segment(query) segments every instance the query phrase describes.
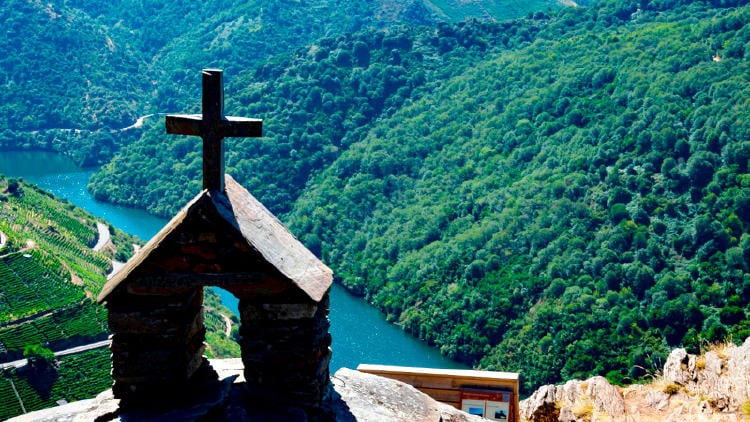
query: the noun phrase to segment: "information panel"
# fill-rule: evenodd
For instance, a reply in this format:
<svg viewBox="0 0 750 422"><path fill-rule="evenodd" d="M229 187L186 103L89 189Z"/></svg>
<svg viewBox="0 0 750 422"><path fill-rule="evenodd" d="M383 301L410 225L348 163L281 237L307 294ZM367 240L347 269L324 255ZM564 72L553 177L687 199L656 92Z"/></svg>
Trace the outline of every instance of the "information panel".
<svg viewBox="0 0 750 422"><path fill-rule="evenodd" d="M507 422L512 420L510 405L512 397L512 393L507 391L478 389L461 389L461 409L470 414L479 416L492 421L500 421Z"/></svg>

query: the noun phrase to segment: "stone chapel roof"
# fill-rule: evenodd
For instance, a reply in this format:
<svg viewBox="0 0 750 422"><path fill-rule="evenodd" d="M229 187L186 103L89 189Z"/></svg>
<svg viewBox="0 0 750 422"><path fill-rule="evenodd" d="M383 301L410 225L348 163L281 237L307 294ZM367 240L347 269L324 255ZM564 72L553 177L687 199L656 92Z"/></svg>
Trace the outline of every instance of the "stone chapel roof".
<svg viewBox="0 0 750 422"><path fill-rule="evenodd" d="M178 230L188 217L202 207L213 207L212 214L217 215L242 237L250 248L258 252L266 262L272 266L307 295L312 300L319 302L329 289L333 278L332 271L301 243L278 219L244 188L229 175L225 175L225 191L204 190L189 203L105 284L97 299L102 304L138 268L161 248L170 235Z"/></svg>

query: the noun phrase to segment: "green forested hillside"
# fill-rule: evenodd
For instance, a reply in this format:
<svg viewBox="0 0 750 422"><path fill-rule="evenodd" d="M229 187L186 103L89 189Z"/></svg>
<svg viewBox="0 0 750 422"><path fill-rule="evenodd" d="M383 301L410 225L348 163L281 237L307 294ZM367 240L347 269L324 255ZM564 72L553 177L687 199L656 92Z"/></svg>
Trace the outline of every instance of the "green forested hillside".
<svg viewBox="0 0 750 422"><path fill-rule="evenodd" d="M194 110L200 80L194 76L200 68L219 67L234 75L242 73L280 53L287 53L324 37L334 37L367 28L384 28L396 24L414 26L433 24L439 20L487 16L487 10L472 3L410 1L314 0L304 2L288 0L255 0L239 2L216 0L169 3L160 0L134 1L53 0L42 2L10 0L0 3L0 17L5 29L0 35L4 53L0 59L3 89L0 93L0 149L34 148L60 151L72 156L79 165L99 165L107 161L121 148L140 136L139 131L121 131L146 114ZM509 0L490 2L490 14L496 17L521 16L542 6L558 7L552 0L525 5Z"/></svg>
<svg viewBox="0 0 750 422"><path fill-rule="evenodd" d="M4 88L0 90L0 148L6 149L34 147L67 151L78 163L94 164L99 158L110 156L127 140L122 133L115 136L111 131L132 124L137 114L137 103L148 87L148 82L138 78L139 53L126 45L116 44L109 30L93 23L83 11L57 5L58 2L31 2L23 0L7 0L0 5L0 19L3 23L0 39L4 51L0 57L0 82Z"/></svg>
<svg viewBox="0 0 750 422"><path fill-rule="evenodd" d="M537 13L559 8L562 5L570 6L575 4L588 5L588 0L580 2L552 0L530 0L522 1L510 0L424 0L425 5L441 19L458 22L471 18L477 18L497 20L513 19L531 13Z"/></svg>
<svg viewBox="0 0 750 422"><path fill-rule="evenodd" d="M289 56L278 58L232 80L227 95L228 113L266 118L266 138L228 141L227 169L277 212L290 210L285 219L302 240L334 268L339 282L367 298L408 331L439 348L449 356L484 368L522 371L526 392L540 384L601 373L616 382L635 381L660 365L670 347L681 345L693 349L727 338L748 336L750 189L748 131L750 11L747 6L693 2L672 5L601 1L585 8L572 8L506 23L469 22L432 28L388 30L324 39ZM93 179L93 190L106 199L135 203L159 213L169 213L185 199L170 179L198 189L200 158L194 140L163 139L158 127L127 149ZM117 187L145 184L154 195L136 199ZM145 160L152 174L128 172L130 165Z"/></svg>
<svg viewBox="0 0 750 422"><path fill-rule="evenodd" d="M281 52L289 51L323 36L350 32L364 26L378 27L397 22L420 24L431 22L431 13L418 1L405 2L380 14L380 4L358 0L318 0L301 3L287 0L232 2L220 0L180 2L118 0L109 2L83 0L35 2L9 0L0 4L0 19L4 24L0 39L5 49L0 61L4 89L0 91L0 149L29 148L51 149L69 154L81 165L103 164L122 146L131 143L138 133L120 131L136 122L137 117L153 113L185 110L191 103L200 83L194 77L195 71L205 67L221 67L236 73Z"/></svg>
<svg viewBox="0 0 750 422"><path fill-rule="evenodd" d="M310 183L286 220L335 270L338 280L382 308L391 320L455 358L486 368L521 371L526 392L541 384L600 373L617 382L632 381L659 367L670 347L680 345L693 349L724 338L744 339L750 332L747 314L750 295L750 185L748 181L750 74L750 8L717 8L694 2L673 10L636 10L601 1L590 8L566 9L547 21L533 44L489 57L378 123Z"/></svg>
<svg viewBox="0 0 750 422"><path fill-rule="evenodd" d="M607 375L614 382L635 381L659 367L669 348L680 345L693 349L727 338L744 339L748 334L750 189L748 131L750 11L747 6L693 2L672 5L601 1L584 8L568 8L507 23L470 22L426 28L392 29L322 40L234 78L227 91L227 113L265 118L265 139L228 140L227 169L276 212L284 213L294 232L335 270L338 281L380 307L392 321L456 359L485 368L521 371L526 392L538 385L593 374ZM185 200L182 186L199 189L199 156L195 140L164 139L159 126L130 146L92 180L96 195L169 214ZM129 194L144 183L152 194L140 199ZM127 171L135 163L154 172Z"/></svg>
<svg viewBox="0 0 750 422"><path fill-rule="evenodd" d="M375 121L389 117L403 105L428 95L438 81L447 80L489 55L528 43L539 29L536 25L519 22L496 24L475 21L465 24L453 25L441 24L436 29L400 27L383 30L369 30L335 38L324 38L291 54L266 62L255 70L231 78L225 93L227 114L264 117L264 138L227 139L226 171L234 176L276 213L287 213L314 173L327 167L352 145L364 138ZM125 147L115 158L92 177L90 188L97 197L104 200L138 206L164 216L171 215L201 189L201 159L200 138L164 136L163 120L154 122L139 140ZM200 104L200 94L196 92L191 101ZM201 80L197 71L191 77L196 81Z"/></svg>

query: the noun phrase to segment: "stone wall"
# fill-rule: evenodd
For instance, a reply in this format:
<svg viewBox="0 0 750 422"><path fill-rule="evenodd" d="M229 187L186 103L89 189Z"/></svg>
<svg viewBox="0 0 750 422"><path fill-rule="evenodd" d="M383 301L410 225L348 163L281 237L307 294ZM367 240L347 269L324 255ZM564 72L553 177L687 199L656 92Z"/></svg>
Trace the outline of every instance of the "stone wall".
<svg viewBox="0 0 750 422"><path fill-rule="evenodd" d="M113 391L116 397L122 399L127 403L138 405L142 402L149 403L153 392L178 391L183 384L194 375L203 362L205 331L202 306L203 296L202 288L197 288L168 296L143 296L129 295L126 303L116 300L108 301L109 315L108 319L112 342L112 375L114 382Z"/></svg>
<svg viewBox="0 0 750 422"><path fill-rule="evenodd" d="M239 306L241 318L240 333L240 343L246 383L251 400L270 398L277 402L290 402L309 407L320 407L329 381L328 367L331 355L328 313L329 313L329 297L327 294L320 303L316 304L310 301L297 303L264 303L248 300L241 300Z"/></svg>
<svg viewBox="0 0 750 422"><path fill-rule="evenodd" d="M151 407L154 394L158 394L164 401L178 401L195 389L198 382L213 384L218 378L210 375L210 367L202 371L205 334L202 303L203 287L196 287L170 295L138 295L122 292L108 301L110 329L112 333L113 393L129 408ZM310 410L321 409L329 382L329 362L331 356L329 326L329 294L325 295L319 304L300 294L288 294L276 297L246 295L240 301L240 343L248 401L262 402L268 400L278 403L290 402Z"/></svg>

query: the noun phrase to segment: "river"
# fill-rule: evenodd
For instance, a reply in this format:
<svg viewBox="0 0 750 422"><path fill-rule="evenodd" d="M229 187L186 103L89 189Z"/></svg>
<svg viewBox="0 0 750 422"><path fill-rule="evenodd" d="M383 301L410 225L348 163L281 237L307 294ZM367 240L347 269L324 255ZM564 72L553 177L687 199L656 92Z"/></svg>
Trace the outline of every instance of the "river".
<svg viewBox="0 0 750 422"><path fill-rule="evenodd" d="M333 354L330 369L332 374L341 367L356 368L359 363L382 364L455 369L466 369L464 365L452 361L443 356L435 349L427 346L386 321L381 313L365 301L351 295L339 285L332 286L330 316ZM0 174L29 181L108 221L117 227L146 241L161 229L168 220L155 217L139 209L114 205L95 200L86 189L87 182L94 169L79 169L68 158L55 153L36 151L2 152L0 154ZM229 292L217 289L226 305L236 311L238 302Z"/></svg>

